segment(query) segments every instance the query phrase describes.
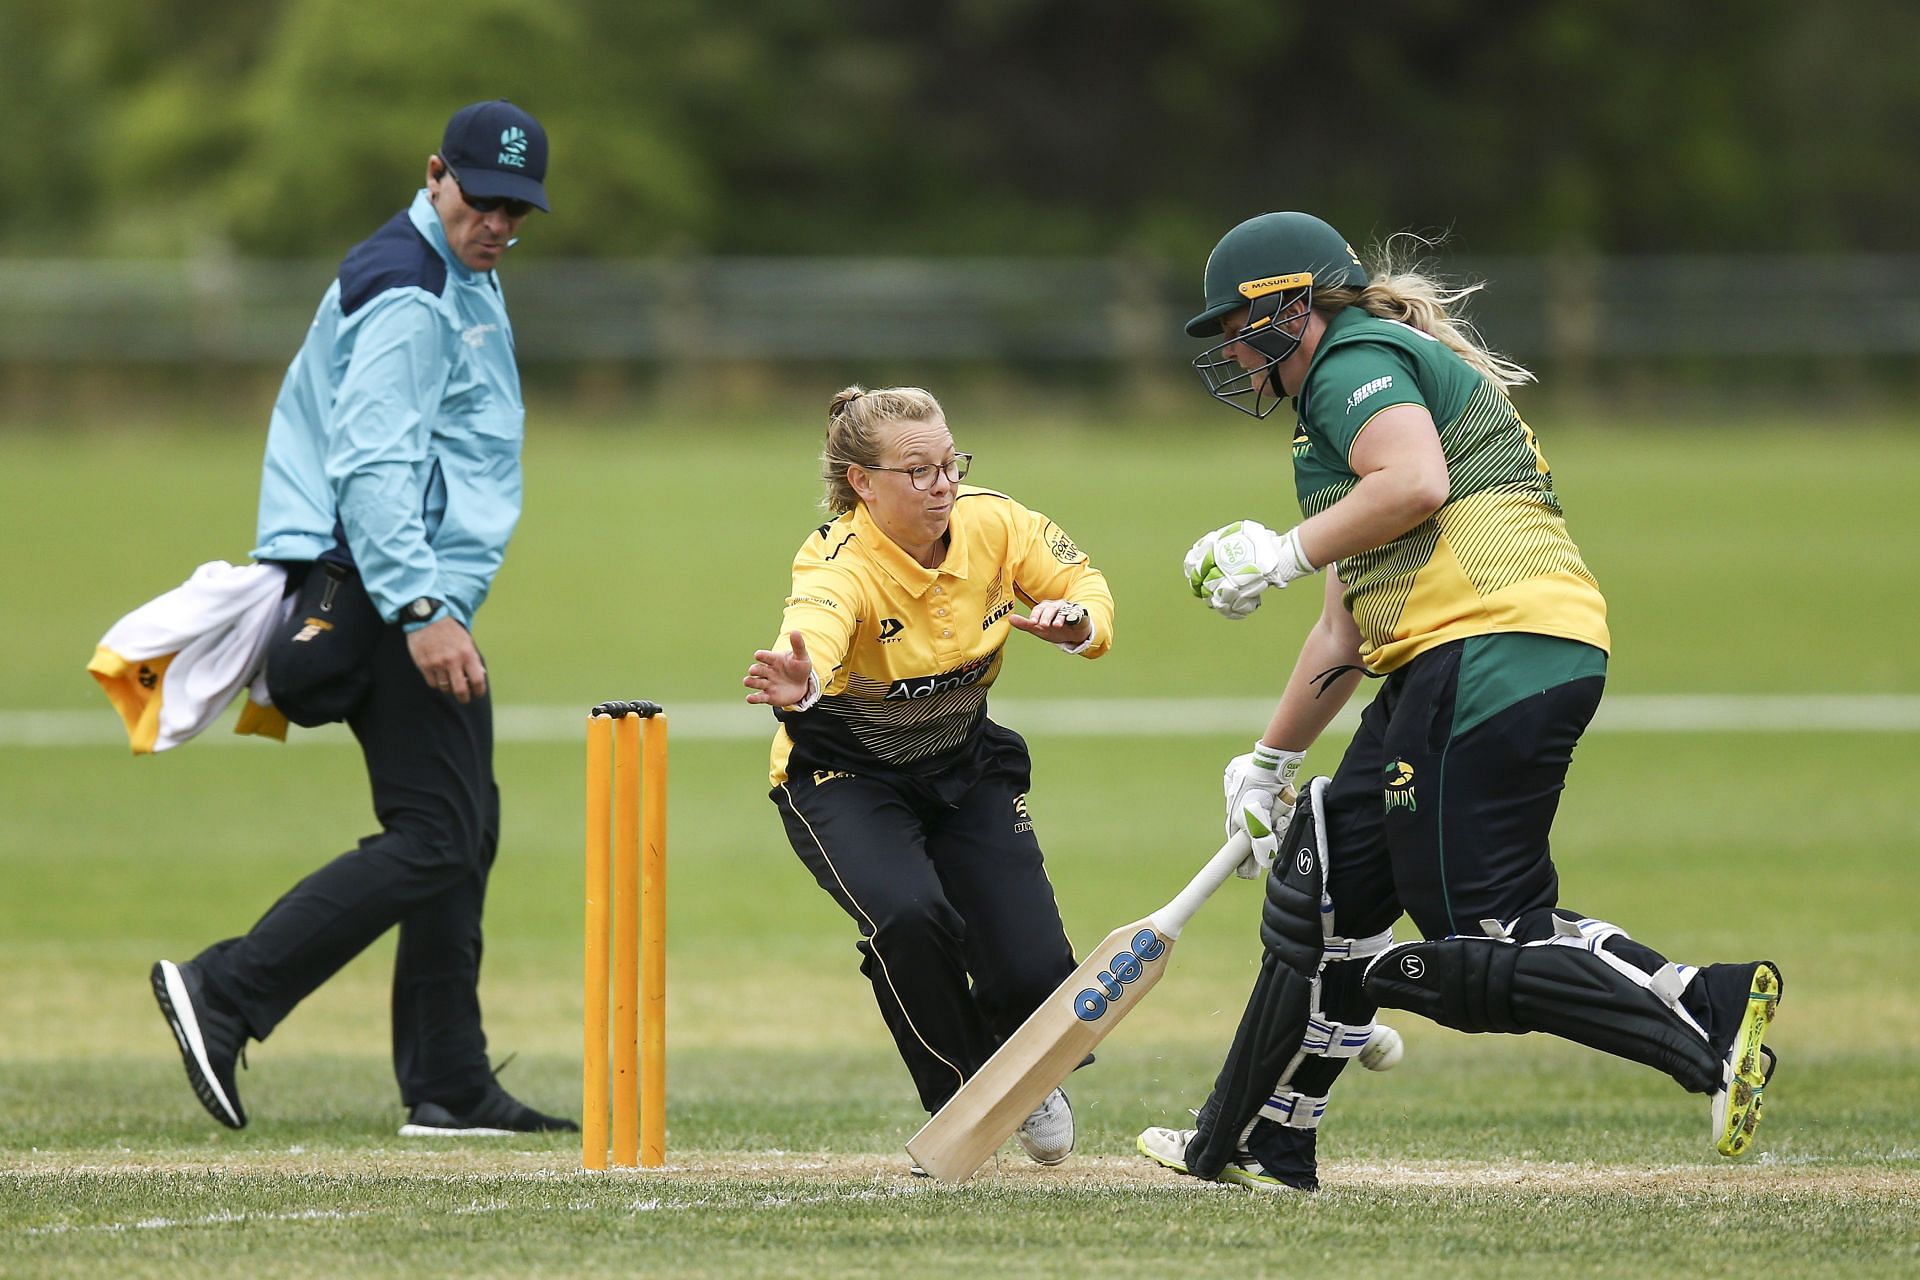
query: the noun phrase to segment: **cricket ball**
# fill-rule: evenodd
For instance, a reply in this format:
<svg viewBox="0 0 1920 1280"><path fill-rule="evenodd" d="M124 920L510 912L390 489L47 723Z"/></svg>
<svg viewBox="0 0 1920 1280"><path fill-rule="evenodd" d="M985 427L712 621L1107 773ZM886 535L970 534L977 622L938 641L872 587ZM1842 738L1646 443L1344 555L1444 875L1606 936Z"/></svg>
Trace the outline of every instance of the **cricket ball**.
<svg viewBox="0 0 1920 1280"><path fill-rule="evenodd" d="M1389 1070L1400 1062L1404 1051L1403 1039L1398 1032L1386 1025L1376 1025L1367 1042L1357 1056L1361 1065L1367 1069L1375 1071Z"/></svg>

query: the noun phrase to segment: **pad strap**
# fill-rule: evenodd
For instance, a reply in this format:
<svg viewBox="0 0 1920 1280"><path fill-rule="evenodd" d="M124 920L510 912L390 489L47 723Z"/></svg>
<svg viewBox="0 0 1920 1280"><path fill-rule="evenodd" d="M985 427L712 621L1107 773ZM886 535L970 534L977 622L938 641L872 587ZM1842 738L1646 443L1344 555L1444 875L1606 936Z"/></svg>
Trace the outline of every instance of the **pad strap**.
<svg viewBox="0 0 1920 1280"><path fill-rule="evenodd" d="M1316 1129L1325 1113L1328 1096L1313 1097L1289 1090L1275 1091L1259 1109L1260 1117L1288 1127L1306 1129Z"/></svg>
<svg viewBox="0 0 1920 1280"><path fill-rule="evenodd" d="M1357 1055L1365 1048L1376 1026L1372 1021L1362 1024L1348 1024L1330 1021L1317 1016L1311 1016L1299 1052L1330 1058L1349 1058Z"/></svg>
<svg viewBox="0 0 1920 1280"><path fill-rule="evenodd" d="M1392 946L1393 934L1391 928L1365 938L1327 937L1323 952L1323 963L1328 963L1369 958L1379 954ZM1323 902L1323 919L1331 920L1331 902Z"/></svg>

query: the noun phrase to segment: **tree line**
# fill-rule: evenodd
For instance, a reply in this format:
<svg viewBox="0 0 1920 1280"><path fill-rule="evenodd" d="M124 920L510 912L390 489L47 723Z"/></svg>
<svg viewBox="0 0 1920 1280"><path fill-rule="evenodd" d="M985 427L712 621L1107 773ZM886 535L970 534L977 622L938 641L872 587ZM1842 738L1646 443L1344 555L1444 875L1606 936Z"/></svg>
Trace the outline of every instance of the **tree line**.
<svg viewBox="0 0 1920 1280"><path fill-rule="evenodd" d="M450 109L481 97L509 96L540 116L551 132L553 211L526 246L540 255L766 254L1101 255L1193 263L1229 224L1266 208L1310 208L1362 242L1402 228L1449 233L1468 253L1903 250L1920 213L1920 188L1902 141L1920 135L1920 83L1905 54L1920 45L1920 8L1887 0L1824 7L1759 0L1738 6L1645 4L1645 0L1378 0L1362 7L1263 0L730 0L463 0L12 0L0 10L0 81L8 88L0 253L15 255L330 255L363 236L416 186Z"/></svg>

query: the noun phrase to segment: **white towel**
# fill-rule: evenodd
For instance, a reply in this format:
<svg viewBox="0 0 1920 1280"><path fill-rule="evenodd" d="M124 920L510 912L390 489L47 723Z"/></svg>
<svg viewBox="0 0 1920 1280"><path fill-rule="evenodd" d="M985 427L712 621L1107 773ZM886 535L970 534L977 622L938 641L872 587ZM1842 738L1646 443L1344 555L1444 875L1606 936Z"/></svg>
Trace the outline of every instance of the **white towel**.
<svg viewBox="0 0 1920 1280"><path fill-rule="evenodd" d="M88 667L124 721L134 754L162 751L195 736L213 722L243 688L249 691L249 702L235 730L284 739L288 722L272 706L264 685L265 648L275 628L287 618L292 602L284 597L286 570L275 564L234 565L216 560L199 566L186 582L125 615L103 636Z"/></svg>

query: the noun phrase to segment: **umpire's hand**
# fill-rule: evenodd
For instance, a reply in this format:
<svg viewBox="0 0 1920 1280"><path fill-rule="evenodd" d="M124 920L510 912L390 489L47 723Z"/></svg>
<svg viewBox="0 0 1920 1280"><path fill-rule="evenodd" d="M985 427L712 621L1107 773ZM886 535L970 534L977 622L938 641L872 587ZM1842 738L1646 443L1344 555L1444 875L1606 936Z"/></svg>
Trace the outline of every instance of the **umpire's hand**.
<svg viewBox="0 0 1920 1280"><path fill-rule="evenodd" d="M479 654L468 631L456 618L442 618L408 634L407 639L411 657L429 685L465 704L475 697L485 697L487 690L486 673Z"/></svg>

